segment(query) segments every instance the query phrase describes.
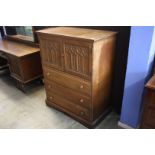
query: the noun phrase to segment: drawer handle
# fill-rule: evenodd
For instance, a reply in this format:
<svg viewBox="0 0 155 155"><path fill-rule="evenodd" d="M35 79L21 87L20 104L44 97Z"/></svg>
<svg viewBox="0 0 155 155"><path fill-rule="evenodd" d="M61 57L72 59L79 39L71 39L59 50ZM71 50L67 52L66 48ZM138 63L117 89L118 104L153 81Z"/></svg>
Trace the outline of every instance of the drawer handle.
<svg viewBox="0 0 155 155"><path fill-rule="evenodd" d="M85 101L82 99L80 99L80 102L83 103Z"/></svg>
<svg viewBox="0 0 155 155"><path fill-rule="evenodd" d="M51 95L50 99L52 100L53 98Z"/></svg>
<svg viewBox="0 0 155 155"><path fill-rule="evenodd" d="M48 88L51 88L51 85L48 85Z"/></svg>
<svg viewBox="0 0 155 155"><path fill-rule="evenodd" d="M51 74L48 72L47 75L48 76Z"/></svg>
<svg viewBox="0 0 155 155"><path fill-rule="evenodd" d="M82 89L85 87L82 85L79 87Z"/></svg>
<svg viewBox="0 0 155 155"><path fill-rule="evenodd" d="M82 116L85 114L82 110L80 113L81 117Z"/></svg>

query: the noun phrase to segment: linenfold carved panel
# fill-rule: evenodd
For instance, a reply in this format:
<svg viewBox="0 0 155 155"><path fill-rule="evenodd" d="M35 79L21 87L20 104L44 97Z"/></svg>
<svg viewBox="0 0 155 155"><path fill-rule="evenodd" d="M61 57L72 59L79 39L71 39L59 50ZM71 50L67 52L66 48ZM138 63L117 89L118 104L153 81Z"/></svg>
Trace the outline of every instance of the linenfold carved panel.
<svg viewBox="0 0 155 155"><path fill-rule="evenodd" d="M88 47L83 47L78 45L74 45L66 43L64 45L65 61L65 70L67 70L71 72L75 72L74 73L86 76L89 76L90 74L90 52Z"/></svg>
<svg viewBox="0 0 155 155"><path fill-rule="evenodd" d="M61 55L61 50L60 43L58 41L52 40L42 39L42 43L43 53L42 51L43 60L47 63L48 63L54 67L59 68L63 67L62 66Z"/></svg>

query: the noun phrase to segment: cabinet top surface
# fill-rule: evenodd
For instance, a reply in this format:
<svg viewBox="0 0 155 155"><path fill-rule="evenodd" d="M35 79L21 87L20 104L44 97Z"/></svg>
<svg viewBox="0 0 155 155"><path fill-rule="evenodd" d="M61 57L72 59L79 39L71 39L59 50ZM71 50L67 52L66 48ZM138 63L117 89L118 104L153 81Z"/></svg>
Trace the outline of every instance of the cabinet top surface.
<svg viewBox="0 0 155 155"><path fill-rule="evenodd" d="M40 49L36 47L31 46L23 43L19 43L14 41L10 41L5 39L0 39L0 51L4 52L8 54L9 54L19 57L25 56L36 52L40 51Z"/></svg>
<svg viewBox="0 0 155 155"><path fill-rule="evenodd" d="M108 31L99 30L89 29L82 28L70 27L58 27L54 28L49 28L42 30L36 32L44 34L49 34L58 35L71 37L80 38L91 40L97 41L98 40L103 39L116 34L118 32Z"/></svg>
<svg viewBox="0 0 155 155"><path fill-rule="evenodd" d="M154 74L151 79L147 82L146 87L147 88L155 90L155 74Z"/></svg>

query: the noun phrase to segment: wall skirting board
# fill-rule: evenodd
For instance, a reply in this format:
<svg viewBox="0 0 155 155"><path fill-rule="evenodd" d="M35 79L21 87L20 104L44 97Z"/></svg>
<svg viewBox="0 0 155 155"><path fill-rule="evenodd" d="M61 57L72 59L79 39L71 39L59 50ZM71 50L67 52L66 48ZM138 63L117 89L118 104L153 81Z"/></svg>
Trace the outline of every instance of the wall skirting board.
<svg viewBox="0 0 155 155"><path fill-rule="evenodd" d="M118 126L124 129L135 129L130 126L126 124L119 121L118 122Z"/></svg>

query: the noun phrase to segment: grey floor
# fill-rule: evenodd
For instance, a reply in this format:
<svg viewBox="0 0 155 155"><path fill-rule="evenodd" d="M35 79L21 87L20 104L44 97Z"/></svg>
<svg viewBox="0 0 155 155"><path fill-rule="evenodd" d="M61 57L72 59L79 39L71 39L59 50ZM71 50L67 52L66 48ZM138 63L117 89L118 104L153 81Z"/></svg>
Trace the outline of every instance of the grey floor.
<svg viewBox="0 0 155 155"><path fill-rule="evenodd" d="M3 129L7 129L5 128L12 129L34 129L32 128L41 129L52 129L50 128L59 129L86 129L86 127L76 121L68 116L54 109L47 106L46 107L45 100L45 96L46 98L44 87L43 85L36 81L28 87L26 93L21 92L21 91L16 88L14 80L7 74L5 72L5 74L0 72L0 128ZM118 129L117 122L118 124L119 116L114 112L112 112L95 128L100 129Z"/></svg>

